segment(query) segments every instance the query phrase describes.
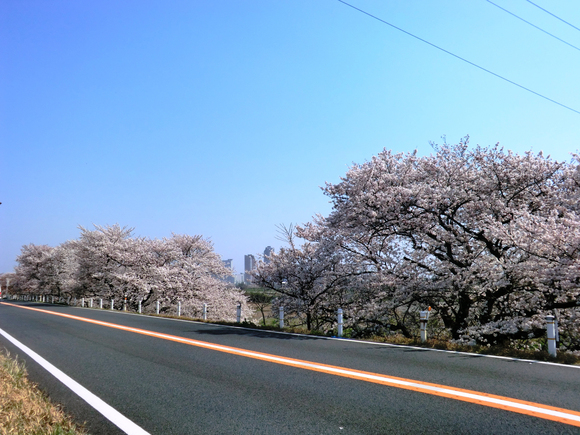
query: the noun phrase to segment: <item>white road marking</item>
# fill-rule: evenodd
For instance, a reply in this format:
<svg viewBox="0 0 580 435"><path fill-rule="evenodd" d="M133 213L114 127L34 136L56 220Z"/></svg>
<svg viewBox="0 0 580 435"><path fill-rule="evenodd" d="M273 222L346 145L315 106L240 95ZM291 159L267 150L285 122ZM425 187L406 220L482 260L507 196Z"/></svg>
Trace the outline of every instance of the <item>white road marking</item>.
<svg viewBox="0 0 580 435"><path fill-rule="evenodd" d="M0 334L24 352L71 390L124 432L131 435L150 435L149 433L123 415L115 409L67 375L31 349L17 340L5 331L0 328Z"/></svg>

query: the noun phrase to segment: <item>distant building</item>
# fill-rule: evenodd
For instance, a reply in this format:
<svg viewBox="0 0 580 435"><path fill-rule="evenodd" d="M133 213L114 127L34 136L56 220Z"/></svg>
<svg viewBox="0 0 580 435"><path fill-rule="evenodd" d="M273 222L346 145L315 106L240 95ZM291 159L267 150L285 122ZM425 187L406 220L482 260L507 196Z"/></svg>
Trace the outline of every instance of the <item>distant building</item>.
<svg viewBox="0 0 580 435"><path fill-rule="evenodd" d="M245 269L244 277L244 281L247 283L251 282L251 277L248 272L250 272L256 268L256 261L254 256L250 254L244 256L244 271Z"/></svg>
<svg viewBox="0 0 580 435"><path fill-rule="evenodd" d="M232 274L233 274L232 259L228 259L226 260L222 260L223 265L228 269L229 269ZM234 284L235 283L235 279L233 275L232 275L224 278L224 281Z"/></svg>
<svg viewBox="0 0 580 435"><path fill-rule="evenodd" d="M274 253L274 249L270 246L267 246L264 250L263 257L264 255L264 262L269 264L270 260L268 257L270 256L270 254Z"/></svg>
<svg viewBox="0 0 580 435"><path fill-rule="evenodd" d="M238 273L240 274L236 274L234 277L235 284L243 284L244 282L244 273Z"/></svg>

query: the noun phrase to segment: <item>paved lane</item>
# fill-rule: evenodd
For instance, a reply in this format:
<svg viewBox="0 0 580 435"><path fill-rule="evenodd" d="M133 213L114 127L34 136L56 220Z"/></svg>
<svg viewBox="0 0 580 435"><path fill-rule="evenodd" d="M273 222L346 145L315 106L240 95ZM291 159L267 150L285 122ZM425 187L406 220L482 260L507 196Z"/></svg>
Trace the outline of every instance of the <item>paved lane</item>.
<svg viewBox="0 0 580 435"><path fill-rule="evenodd" d="M158 434L183 433L368 433L580 433L580 428L542 419L444 398L227 354L6 305L0 303L0 327L37 352L147 431ZM29 306L215 343L327 364L486 392L578 411L580 407L580 371L576 368L554 366L439 352L267 333L104 311L30 304ZM108 423L33 363L28 363L31 376L76 415L88 420L91 433L115 433ZM2 338L0 342L14 353L22 354Z"/></svg>

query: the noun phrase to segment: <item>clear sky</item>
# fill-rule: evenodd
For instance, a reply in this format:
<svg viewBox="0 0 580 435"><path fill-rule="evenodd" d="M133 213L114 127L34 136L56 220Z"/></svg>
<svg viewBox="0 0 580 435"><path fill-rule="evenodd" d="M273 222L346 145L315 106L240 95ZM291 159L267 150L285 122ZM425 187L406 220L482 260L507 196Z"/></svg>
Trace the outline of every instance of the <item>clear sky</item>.
<svg viewBox="0 0 580 435"><path fill-rule="evenodd" d="M279 248L275 225L308 222L316 213L329 214L330 204L319 188L326 182L338 182L352 163L363 163L384 148L430 154L430 141L455 143L468 134L472 145L500 145L519 153L542 150L557 160L568 160L580 147L580 115L514 86L334 0L215 0L199 1L123 0L2 0L0 10L0 272L11 272L22 245L30 243L56 245L79 236L78 226L118 224L135 228L135 235L158 239L172 234L200 234L213 240L216 251L225 259L231 257L238 272L243 269L243 254L261 253L267 244ZM353 5L468 60L561 103L580 111L580 50L552 38L484 0L350 0ZM579 48L580 32L524 0L495 0L497 4ZM533 2L580 28L580 5L577 0Z"/></svg>

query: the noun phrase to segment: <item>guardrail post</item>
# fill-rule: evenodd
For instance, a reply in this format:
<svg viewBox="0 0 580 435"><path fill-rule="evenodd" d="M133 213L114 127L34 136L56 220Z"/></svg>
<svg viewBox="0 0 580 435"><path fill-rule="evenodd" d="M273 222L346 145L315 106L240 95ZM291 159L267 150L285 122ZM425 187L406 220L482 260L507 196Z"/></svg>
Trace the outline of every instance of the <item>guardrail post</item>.
<svg viewBox="0 0 580 435"><path fill-rule="evenodd" d="M239 323L241 322L241 303L238 303L237 308L237 318L236 322Z"/></svg>
<svg viewBox="0 0 580 435"><path fill-rule="evenodd" d="M427 339L427 327L428 315L428 311L420 311L420 330L421 342L425 342Z"/></svg>
<svg viewBox="0 0 580 435"><path fill-rule="evenodd" d="M547 325L548 347L548 352L551 356L556 357L557 353L556 346L556 338L555 317L552 315L546 316Z"/></svg>
<svg viewBox="0 0 580 435"><path fill-rule="evenodd" d="M279 308L279 326L280 328L284 328L284 308L285 307L281 306Z"/></svg>
<svg viewBox="0 0 580 435"><path fill-rule="evenodd" d="M338 337L342 337L343 333L343 311L340 307L337 312L337 324L338 322L337 331L337 335Z"/></svg>
<svg viewBox="0 0 580 435"><path fill-rule="evenodd" d="M203 320L206 321L207 321L207 303L204 303L203 306Z"/></svg>
<svg viewBox="0 0 580 435"><path fill-rule="evenodd" d="M160 308L160 304L158 300L156 302L156 314L159 314Z"/></svg>
<svg viewBox="0 0 580 435"><path fill-rule="evenodd" d="M181 313L181 303L182 302L178 301L177 314L178 317L180 317Z"/></svg>

